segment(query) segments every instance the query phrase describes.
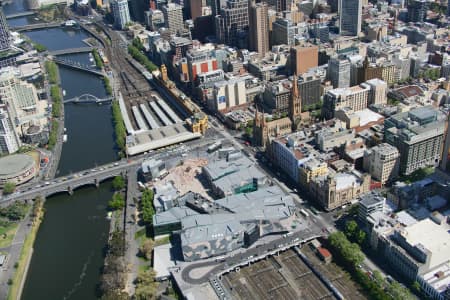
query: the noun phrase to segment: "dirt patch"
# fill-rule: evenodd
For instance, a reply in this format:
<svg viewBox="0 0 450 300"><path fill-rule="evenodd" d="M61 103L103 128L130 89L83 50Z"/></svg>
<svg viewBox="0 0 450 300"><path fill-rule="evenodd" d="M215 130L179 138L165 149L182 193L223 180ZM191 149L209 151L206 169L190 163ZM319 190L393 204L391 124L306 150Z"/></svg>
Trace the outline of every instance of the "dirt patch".
<svg viewBox="0 0 450 300"><path fill-rule="evenodd" d="M190 159L186 160L180 165L170 170L168 175L160 181L164 184L170 181L174 184L175 188L180 192L180 195L184 195L186 193L190 191L197 193L208 199L211 199L207 191L201 182L199 181L198 176L201 172L202 167L208 164L207 159Z"/></svg>

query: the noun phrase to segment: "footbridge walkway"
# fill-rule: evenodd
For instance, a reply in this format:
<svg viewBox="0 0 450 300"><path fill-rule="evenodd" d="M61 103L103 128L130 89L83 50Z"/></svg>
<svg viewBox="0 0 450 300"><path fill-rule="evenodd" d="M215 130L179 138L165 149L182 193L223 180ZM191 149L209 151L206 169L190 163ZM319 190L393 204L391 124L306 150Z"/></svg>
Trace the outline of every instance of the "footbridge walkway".
<svg viewBox="0 0 450 300"><path fill-rule="evenodd" d="M54 57L53 60L55 63L71 68L82 71L88 72L96 75L103 76L106 74L103 71L87 65L82 64L78 62L60 58Z"/></svg>
<svg viewBox="0 0 450 300"><path fill-rule="evenodd" d="M50 22L48 23L39 23L26 25L20 26L14 26L10 28L12 32L13 31L20 32L24 31L28 31L41 29L59 27L63 25L59 22Z"/></svg>
<svg viewBox="0 0 450 300"><path fill-rule="evenodd" d="M22 12L13 14L5 15L6 19L11 19L23 17L28 16L34 15L37 13L33 11L26 11Z"/></svg>
<svg viewBox="0 0 450 300"><path fill-rule="evenodd" d="M93 95L89 94L83 94L83 95L64 100L63 103L67 103L84 104L92 103L99 104L110 102L114 99L113 98L112 96L103 98L99 98Z"/></svg>
<svg viewBox="0 0 450 300"><path fill-rule="evenodd" d="M79 47L77 48L71 48L59 50L49 51L48 54L55 56L59 55L74 54L81 53L85 53L92 52L93 48L94 47Z"/></svg>

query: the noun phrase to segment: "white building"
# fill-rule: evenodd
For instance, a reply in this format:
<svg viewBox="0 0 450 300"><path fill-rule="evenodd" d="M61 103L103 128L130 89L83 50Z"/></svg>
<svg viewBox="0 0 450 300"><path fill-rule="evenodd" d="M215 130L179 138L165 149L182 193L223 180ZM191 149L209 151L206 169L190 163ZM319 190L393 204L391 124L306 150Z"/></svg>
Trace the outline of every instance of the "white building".
<svg viewBox="0 0 450 300"><path fill-rule="evenodd" d="M398 176L400 159L400 154L397 148L387 143L383 143L366 150L364 154L364 166L365 170L369 172L374 179L381 182L384 185L388 180L392 180Z"/></svg>
<svg viewBox="0 0 450 300"><path fill-rule="evenodd" d="M246 92L245 79L240 77L232 77L232 78L215 83L213 92L214 96L214 100L213 106L216 111L221 111L245 104L246 104Z"/></svg>
<svg viewBox="0 0 450 300"><path fill-rule="evenodd" d="M7 110L11 124L19 136L22 136L27 129L31 126L45 126L47 123L47 101L43 100L39 101L34 85L19 79L19 73L17 69L10 67L4 68L0 71L0 104L5 105L5 110Z"/></svg>
<svg viewBox="0 0 450 300"><path fill-rule="evenodd" d="M368 80L364 83L360 84L363 86L367 86L370 88L369 97L369 105L372 104L386 104L387 102L387 91L388 87L386 82L380 79L376 78Z"/></svg>
<svg viewBox="0 0 450 300"><path fill-rule="evenodd" d="M128 4L128 0L114 0L111 2L111 6L114 18L115 26L119 29L124 29L127 23L131 21Z"/></svg>
<svg viewBox="0 0 450 300"><path fill-rule="evenodd" d="M167 3L169 4L163 6L162 9L163 14L166 27L168 28L171 34L176 34L183 31L184 27L182 6L175 3Z"/></svg>
<svg viewBox="0 0 450 300"><path fill-rule="evenodd" d="M334 112L338 110L346 107L350 107L354 112L358 111L368 108L370 86L365 85L360 85L347 88L338 88L328 91L324 96L323 113L326 118L334 118Z"/></svg>

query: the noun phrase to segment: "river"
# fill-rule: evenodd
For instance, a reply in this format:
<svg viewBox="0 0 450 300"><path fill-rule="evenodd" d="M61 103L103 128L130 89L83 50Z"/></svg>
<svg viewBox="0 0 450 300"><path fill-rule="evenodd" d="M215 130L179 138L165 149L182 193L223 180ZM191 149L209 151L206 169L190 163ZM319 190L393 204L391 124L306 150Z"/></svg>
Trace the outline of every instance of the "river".
<svg viewBox="0 0 450 300"><path fill-rule="evenodd" d="M112 194L110 181L101 184L100 188L88 187L75 190L74 195L60 194L48 198L45 204L45 216L36 238L33 255L21 299L44 299L49 300L58 299L94 299L98 297L97 291L109 229L109 222L106 218L106 205ZM110 106L65 104L65 127L67 128L68 140L63 146L61 159L56 176L61 176L109 162L117 158L114 141ZM66 99L88 93L100 98L106 95L102 80L97 76L75 70L59 67L61 83L66 93ZM78 30L70 30L59 28L40 30L24 33L32 40L43 45L52 50L84 46L82 40L88 37L88 33ZM6 14L20 12L21 0L3 8ZM69 59L91 64L88 54L71 55ZM14 19L10 24L18 21Z"/></svg>

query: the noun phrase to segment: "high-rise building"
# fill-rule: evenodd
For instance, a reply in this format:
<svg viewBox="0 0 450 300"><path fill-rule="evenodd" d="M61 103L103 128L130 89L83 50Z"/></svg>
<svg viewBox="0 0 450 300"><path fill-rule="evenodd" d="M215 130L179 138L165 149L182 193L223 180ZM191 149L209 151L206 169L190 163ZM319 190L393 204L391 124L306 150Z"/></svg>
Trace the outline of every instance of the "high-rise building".
<svg viewBox="0 0 450 300"><path fill-rule="evenodd" d="M291 4L292 0L269 0L268 2L271 6L275 7L276 11L278 12L282 12L287 10L290 9Z"/></svg>
<svg viewBox="0 0 450 300"><path fill-rule="evenodd" d="M205 0L190 0L190 9L191 19L194 21L199 17L203 16L203 10L207 5L207 1Z"/></svg>
<svg viewBox="0 0 450 300"><path fill-rule="evenodd" d="M364 83L362 83L363 86L366 85L370 88L369 97L369 105L374 104L383 104L387 103L387 83L384 81L380 79L375 78L367 81Z"/></svg>
<svg viewBox="0 0 450 300"><path fill-rule="evenodd" d="M316 104L320 103L321 98L320 95L320 90L321 80L320 76L314 74L308 73L303 73L299 78L298 84L300 96L302 101L302 109L307 111L308 106L316 105Z"/></svg>
<svg viewBox="0 0 450 300"><path fill-rule="evenodd" d="M298 88L298 83L297 76L298 75L294 74L293 79L291 91L291 96L289 102L289 118L291 119L292 125L294 129L298 124L299 119L301 115L301 111L302 103L300 95Z"/></svg>
<svg viewBox="0 0 450 300"><path fill-rule="evenodd" d="M285 44L291 46L295 45L295 35L297 34L298 28L294 23L287 19L279 18L274 22L272 24L272 38L271 40L272 46L275 45Z"/></svg>
<svg viewBox="0 0 450 300"><path fill-rule="evenodd" d="M269 40L268 7L266 3L260 3L256 4L254 3L250 6L249 17L249 49L257 52L263 58L269 50Z"/></svg>
<svg viewBox="0 0 450 300"><path fill-rule="evenodd" d="M6 109L5 105L0 106L0 154L8 154L16 152L19 148L20 144L20 141L15 129Z"/></svg>
<svg viewBox="0 0 450 300"><path fill-rule="evenodd" d="M291 69L291 73L300 75L306 72L311 68L318 66L318 47L314 45L310 44L300 45L290 48Z"/></svg>
<svg viewBox="0 0 450 300"><path fill-rule="evenodd" d="M328 63L327 75L331 82L334 88L344 88L350 86L350 63L347 59L331 58Z"/></svg>
<svg viewBox="0 0 450 300"><path fill-rule="evenodd" d="M362 0L339 0L339 15L340 23L339 21L340 33L341 35L352 36L357 36L361 31L362 4Z"/></svg>
<svg viewBox="0 0 450 300"><path fill-rule="evenodd" d="M130 0L129 3L130 18L134 20L135 21L142 23L145 21L145 12L149 10L150 8L150 1L134 0Z"/></svg>
<svg viewBox="0 0 450 300"><path fill-rule="evenodd" d="M435 109L431 105L410 110L407 112L396 114L385 120L384 135L386 142L396 147L400 153L400 174L409 174L421 168L438 165L440 161L443 147L446 117L443 113Z"/></svg>
<svg viewBox="0 0 450 300"><path fill-rule="evenodd" d="M119 29L124 29L127 23L131 22L128 4L128 0L113 0L111 4L113 13L115 26Z"/></svg>
<svg viewBox="0 0 450 300"><path fill-rule="evenodd" d="M8 50L10 48L11 44L11 38L8 26L3 10L0 5L0 51Z"/></svg>
<svg viewBox="0 0 450 300"><path fill-rule="evenodd" d="M359 86L355 86L348 88L340 88L334 89L327 91L324 97L324 101L322 109L323 115L328 119L334 118L335 111L348 107L355 111L359 111L364 109L368 107L368 102L370 87L361 85Z"/></svg>
<svg viewBox="0 0 450 300"><path fill-rule="evenodd" d="M447 117L447 121L445 129L446 129L445 141L443 150L441 166L441 169L446 170L449 168L450 168L450 163L449 165L450 157L450 113Z"/></svg>
<svg viewBox="0 0 450 300"><path fill-rule="evenodd" d="M369 172L374 179L381 182L383 185L389 180L395 179L398 175L399 168L400 156L399 151L393 146L387 143L383 143L366 150L365 149L364 158L364 167L367 172Z"/></svg>
<svg viewBox="0 0 450 300"><path fill-rule="evenodd" d="M425 21L428 8L429 5L428 0L409 0L408 3L408 20L411 22L421 22Z"/></svg>
<svg viewBox="0 0 450 300"><path fill-rule="evenodd" d="M165 26L164 16L162 11L157 9L151 9L147 12L146 17L146 22L151 31L157 31L161 28Z"/></svg>
<svg viewBox="0 0 450 300"><path fill-rule="evenodd" d="M171 34L176 34L182 32L184 28L183 19L183 7L180 5L173 3L168 3L167 5L163 6L162 10L164 15L164 19L166 24L166 26L169 30Z"/></svg>
<svg viewBox="0 0 450 300"><path fill-rule="evenodd" d="M236 46L242 48L248 48L247 41L249 20L248 13L249 8L247 0L227 0L225 7L221 8L220 15L216 15L216 36L220 42L229 45Z"/></svg>

